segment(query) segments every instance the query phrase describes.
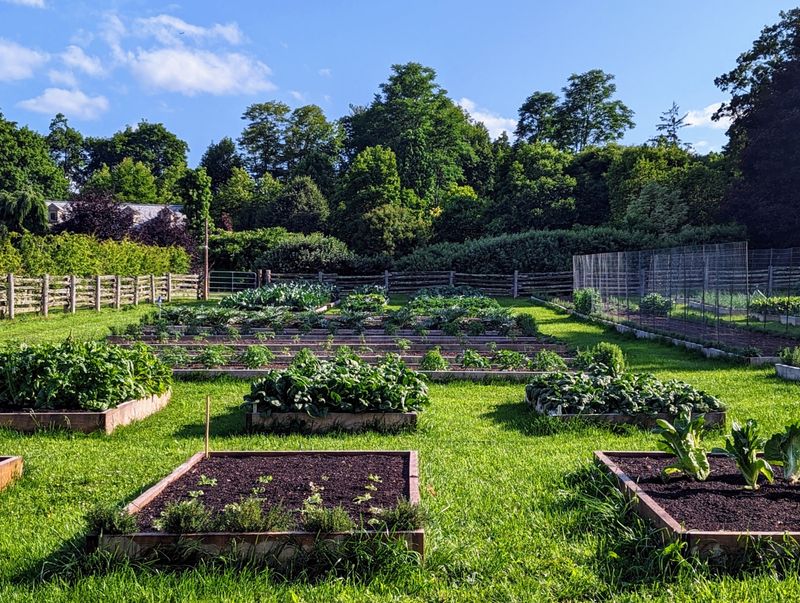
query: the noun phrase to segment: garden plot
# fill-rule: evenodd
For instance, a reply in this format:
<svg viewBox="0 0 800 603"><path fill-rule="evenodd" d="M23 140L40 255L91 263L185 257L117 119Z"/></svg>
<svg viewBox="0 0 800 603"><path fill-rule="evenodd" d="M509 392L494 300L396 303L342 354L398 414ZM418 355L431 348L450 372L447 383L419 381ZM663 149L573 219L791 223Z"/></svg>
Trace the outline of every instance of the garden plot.
<svg viewBox="0 0 800 603"><path fill-rule="evenodd" d="M110 433L118 427L146 417L158 411L169 403L171 378L169 367L161 363L146 346L138 345L128 348L97 342L76 342L69 339L60 344L25 345L7 346L0 351L0 427L26 432L57 428L88 433L95 431Z"/></svg>
<svg viewBox="0 0 800 603"><path fill-rule="evenodd" d="M315 451L311 452L211 452L208 457L199 452L127 506L120 517L108 514L95 520L96 536L91 539L98 548L123 556L141 558L187 545L207 555L236 554L247 559L264 558L287 562L323 543L330 545L354 540L399 540L421 555L424 551L424 535L419 508L418 464L416 451Z"/></svg>

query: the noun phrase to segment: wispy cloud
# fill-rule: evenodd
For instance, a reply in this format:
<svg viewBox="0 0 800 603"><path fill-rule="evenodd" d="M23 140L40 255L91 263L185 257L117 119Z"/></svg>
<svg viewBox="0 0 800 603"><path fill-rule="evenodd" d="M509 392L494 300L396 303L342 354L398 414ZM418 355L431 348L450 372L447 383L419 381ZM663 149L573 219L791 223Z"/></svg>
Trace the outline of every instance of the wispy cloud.
<svg viewBox="0 0 800 603"><path fill-rule="evenodd" d="M289 90L289 95L295 100L300 102L304 102L305 100L305 96L302 92L295 90L291 90L290 92Z"/></svg>
<svg viewBox="0 0 800 603"><path fill-rule="evenodd" d="M62 62L69 67L83 72L91 76L100 76L106 73L99 58L87 55L83 49L75 45L70 45L61 55Z"/></svg>
<svg viewBox="0 0 800 603"><path fill-rule="evenodd" d="M247 94L276 89L267 77L272 73L266 64L239 53L224 53L218 54L207 51L181 48L164 48L151 51L137 51L128 61L133 73L142 84L153 90L162 90L181 93L188 96L204 93L219 95L243 93Z"/></svg>
<svg viewBox="0 0 800 603"><path fill-rule="evenodd" d="M109 104L107 99L103 96L97 96L91 97L79 90L75 89L69 90L61 88L47 88L40 96L19 102L18 106L31 111L52 115L60 112L72 118L88 120L95 119L108 110Z"/></svg>
<svg viewBox="0 0 800 603"><path fill-rule="evenodd" d="M721 107L722 103L718 102L709 105L701 109L688 111L685 118L685 124L689 127L705 127L715 129L727 129L730 125L730 119L724 118L717 121L712 120L713 114Z"/></svg>
<svg viewBox="0 0 800 603"><path fill-rule="evenodd" d="M44 8L45 4L44 0L1 0L6 3L37 8Z"/></svg>
<svg viewBox="0 0 800 603"><path fill-rule="evenodd" d="M74 74L70 71L50 70L48 73L48 78L52 84L66 86L72 88L77 87L78 83Z"/></svg>
<svg viewBox="0 0 800 603"><path fill-rule="evenodd" d="M137 19L134 25L134 32L140 35L151 36L163 45L179 45L190 39L195 41L219 39L231 44L240 44L244 38L243 34L236 23L221 24L217 23L207 27L191 24L177 17L170 15L163 14L153 17Z"/></svg>
<svg viewBox="0 0 800 603"><path fill-rule="evenodd" d="M332 77L332 70L329 68L322 68L318 70L318 74L323 77L329 78Z"/></svg>
<svg viewBox="0 0 800 603"><path fill-rule="evenodd" d="M36 69L45 63L49 60L48 54L24 47L14 42L0 38L0 81L10 81L26 79L32 77Z"/></svg>
<svg viewBox="0 0 800 603"><path fill-rule="evenodd" d="M498 137L504 132L511 136L516 125L517 119L503 117L487 109L478 106L475 102L468 98L462 98L458 101L458 105L468 112L473 119L478 122L482 122L486 127L490 135L493 139Z"/></svg>

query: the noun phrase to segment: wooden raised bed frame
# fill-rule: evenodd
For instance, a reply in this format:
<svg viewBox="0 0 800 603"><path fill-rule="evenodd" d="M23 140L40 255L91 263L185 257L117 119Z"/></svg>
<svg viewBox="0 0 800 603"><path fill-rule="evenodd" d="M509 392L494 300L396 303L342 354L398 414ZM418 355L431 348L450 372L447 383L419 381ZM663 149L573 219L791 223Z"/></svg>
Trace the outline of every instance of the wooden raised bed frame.
<svg viewBox="0 0 800 603"><path fill-rule="evenodd" d="M214 555L233 549L244 558L249 558L275 555L279 562L290 560L300 552L310 551L318 540L341 542L355 536L366 536L378 539L392 538L404 541L410 549L416 552L422 557L424 553L424 529L392 532L355 532L320 534L302 531L238 533L224 532L188 534L170 534L158 532L144 532L122 535L101 535L89 541L98 548L125 557L136 558L150 553L159 548L172 546L189 541L204 552ZM408 473L407 484L409 500L412 504L420 504L418 460L417 451L376 451L231 451L211 452L209 456L254 456L315 455L389 454L408 457ZM135 515L164 491L170 484L178 479L204 458L203 452L194 455L170 474L140 495L125 508L127 512Z"/></svg>
<svg viewBox="0 0 800 603"><path fill-rule="evenodd" d="M597 422L619 424L630 424L645 428L654 428L658 419L673 421L676 416L663 413L652 415L641 414L635 415L628 415L619 413L593 414L585 413L587 414L569 414L555 415L539 414L539 416L545 416L563 420L583 420L593 422ZM726 411L715 411L713 412L701 413L705 418L705 427L724 427L727 418Z"/></svg>
<svg viewBox="0 0 800 603"><path fill-rule="evenodd" d="M619 488L627 499L634 502L637 513L651 522L664 536L668 540L686 542L690 551L704 557L716 556L721 553L728 554L740 554L756 541L765 540L781 543L788 539L800 543L800 532L728 531L712 531L696 530L682 525L652 498L615 463L607 456L665 458L673 456L664 452L640 451L594 451L597 462L612 474Z"/></svg>
<svg viewBox="0 0 800 603"><path fill-rule="evenodd" d="M28 433L44 429L63 429L85 433L100 431L110 434L117 428L145 418L164 408L171 398L171 389L160 395L152 395L141 399L128 401L104 411L54 410L22 412L0 412L0 427Z"/></svg>
<svg viewBox="0 0 800 603"><path fill-rule="evenodd" d="M23 462L22 457L16 456L6 457L0 456L0 490L2 490L13 481L22 475L23 467Z"/></svg>

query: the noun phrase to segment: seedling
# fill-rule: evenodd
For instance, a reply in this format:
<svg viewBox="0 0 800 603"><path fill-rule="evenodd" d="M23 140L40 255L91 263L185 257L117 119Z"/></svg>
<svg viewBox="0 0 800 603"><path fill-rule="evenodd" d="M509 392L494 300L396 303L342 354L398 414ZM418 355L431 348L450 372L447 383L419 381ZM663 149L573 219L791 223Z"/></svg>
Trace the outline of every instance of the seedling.
<svg viewBox="0 0 800 603"><path fill-rule="evenodd" d="M665 479L680 473L698 481L705 481L711 472L706 450L703 445L702 441L704 422L704 417L700 414L692 420L689 412L683 410L673 424L663 419L657 419L657 428L653 431L662 438L656 443L660 449L676 456L676 461L663 469L662 475Z"/></svg>
<svg viewBox="0 0 800 603"><path fill-rule="evenodd" d="M745 489L755 490L759 489L758 479L761 474L771 483L773 479L773 470L767 460L758 456L765 443L764 439L760 437L757 422L749 418L743 426L736 421L732 422L731 435L725 439L725 448L714 448L712 452L722 454L734 460L742 474L746 483Z"/></svg>

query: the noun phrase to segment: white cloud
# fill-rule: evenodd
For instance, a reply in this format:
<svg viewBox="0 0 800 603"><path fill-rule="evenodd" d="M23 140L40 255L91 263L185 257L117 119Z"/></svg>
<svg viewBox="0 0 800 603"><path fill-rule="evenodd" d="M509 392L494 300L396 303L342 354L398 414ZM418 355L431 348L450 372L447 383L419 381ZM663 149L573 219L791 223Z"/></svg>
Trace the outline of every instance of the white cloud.
<svg viewBox="0 0 800 603"><path fill-rule="evenodd" d="M32 77L35 70L50 59L47 54L30 49L11 41L0 38L0 81L9 81L26 79Z"/></svg>
<svg viewBox="0 0 800 603"><path fill-rule="evenodd" d="M61 55L63 62L69 67L82 71L87 74L93 76L99 76L103 75L105 71L99 58L87 55L81 47L74 45L70 45Z"/></svg>
<svg viewBox="0 0 800 603"><path fill-rule="evenodd" d="M108 100L102 96L90 97L78 89L69 90L61 88L47 88L40 96L19 102L17 106L36 112L52 115L60 112L72 118L89 120L97 118L109 108Z"/></svg>
<svg viewBox="0 0 800 603"><path fill-rule="evenodd" d="M57 85L61 85L73 88L77 86L77 80L74 74L70 71L49 70L48 77L51 83Z"/></svg>
<svg viewBox="0 0 800 603"><path fill-rule="evenodd" d="M329 68L322 68L318 70L318 74L323 77L332 77L332 70Z"/></svg>
<svg viewBox="0 0 800 603"><path fill-rule="evenodd" d="M137 19L135 23L135 29L138 34L146 36L153 36L160 43L166 45L181 45L185 40L190 39L197 41L205 39L220 39L230 44L239 44L245 38L236 23L221 24L217 23L208 28L191 24L171 15L162 14L154 17Z"/></svg>
<svg viewBox="0 0 800 603"><path fill-rule="evenodd" d="M121 19L116 14L108 13L104 15L100 28L100 37L107 43L111 50L113 58L118 62L122 62L126 60L127 56L123 49L121 44L122 40L127 34L127 29Z"/></svg>
<svg viewBox="0 0 800 603"><path fill-rule="evenodd" d="M297 101L304 102L305 100L305 96L302 92L294 90L289 91L289 93L292 98Z"/></svg>
<svg viewBox="0 0 800 603"><path fill-rule="evenodd" d="M216 54L212 52L179 48L164 48L151 51L139 51L128 60L134 74L140 82L151 89L177 92L190 96L200 93L208 93L217 95L245 93L246 94L276 89L267 78L271 72L266 64L239 53Z"/></svg>
<svg viewBox="0 0 800 603"><path fill-rule="evenodd" d="M37 8L44 8L45 4L44 0L3 0L4 2L12 4Z"/></svg>
<svg viewBox="0 0 800 603"><path fill-rule="evenodd" d="M484 108L477 106L475 102L467 98L463 98L458 101L458 105L468 112L475 121L482 122L486 127L490 135L493 139L498 137L505 131L509 136L513 136L513 131L516 126L517 120L512 118L506 118L498 115Z"/></svg>
<svg viewBox="0 0 800 603"><path fill-rule="evenodd" d="M715 129L727 129L730 125L730 121L727 117L716 121L711 120L713 115L721 106L722 102L717 102L698 110L691 110L687 112L684 123L689 127L705 127Z"/></svg>

